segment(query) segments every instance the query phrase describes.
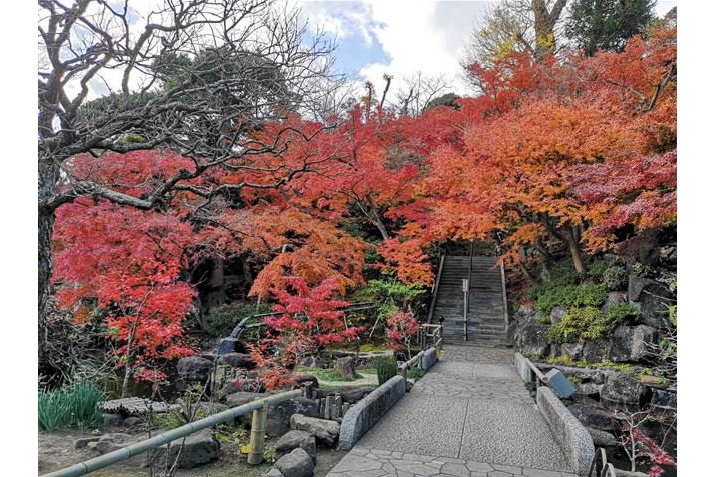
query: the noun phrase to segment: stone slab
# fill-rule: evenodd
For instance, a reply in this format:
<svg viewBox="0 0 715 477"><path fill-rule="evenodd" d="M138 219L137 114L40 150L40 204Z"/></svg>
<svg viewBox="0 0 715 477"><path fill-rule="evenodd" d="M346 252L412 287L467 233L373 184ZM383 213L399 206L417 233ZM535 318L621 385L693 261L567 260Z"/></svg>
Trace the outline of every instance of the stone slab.
<svg viewBox="0 0 715 477"><path fill-rule="evenodd" d="M572 473L498 464L435 456L403 453L398 451L389 451L359 446L352 449L330 472L326 477L422 477L426 476L435 477L518 477L526 476L539 477L577 477Z"/></svg>
<svg viewBox="0 0 715 477"><path fill-rule="evenodd" d="M542 386L537 389L537 407L542 414L554 437L561 447L568 463L573 471L582 476L587 475L592 461L595 455L595 450L591 436L583 425L566 407L550 389Z"/></svg>
<svg viewBox="0 0 715 477"><path fill-rule="evenodd" d="M562 470L569 467L561 448L552 436L548 426L533 403L515 402L509 399L493 400L471 399L467 409L460 450L458 457L463 459L529 467L551 470Z"/></svg>
<svg viewBox="0 0 715 477"><path fill-rule="evenodd" d="M406 392L406 384L403 376L394 376L369 394L349 409L342 419L339 442L339 449L349 449L389 410L395 405Z"/></svg>
<svg viewBox="0 0 715 477"><path fill-rule="evenodd" d="M466 399L429 396L415 396L411 393L403 399L368 432L360 441L361 446L409 453L453 457L458 456L462 430L467 403Z"/></svg>

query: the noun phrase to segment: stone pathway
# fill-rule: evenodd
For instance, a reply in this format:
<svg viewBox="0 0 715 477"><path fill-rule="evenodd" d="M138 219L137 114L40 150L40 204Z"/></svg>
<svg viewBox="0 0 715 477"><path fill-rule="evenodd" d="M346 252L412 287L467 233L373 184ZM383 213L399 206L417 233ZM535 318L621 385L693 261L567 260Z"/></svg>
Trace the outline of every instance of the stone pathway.
<svg viewBox="0 0 715 477"><path fill-rule="evenodd" d="M534 477L574 477L561 449L550 433L547 425L511 364L513 354L511 350L445 345L442 359L387 413L329 473L327 477L414 477L418 476L487 477L529 476Z"/></svg>

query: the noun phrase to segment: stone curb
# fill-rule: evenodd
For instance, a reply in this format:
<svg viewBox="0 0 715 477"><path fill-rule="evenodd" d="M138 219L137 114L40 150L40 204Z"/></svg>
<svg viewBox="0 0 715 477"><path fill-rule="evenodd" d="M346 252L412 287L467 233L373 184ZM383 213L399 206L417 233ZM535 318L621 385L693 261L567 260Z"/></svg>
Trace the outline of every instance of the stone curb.
<svg viewBox="0 0 715 477"><path fill-rule="evenodd" d="M437 360L437 352L436 348L432 347L426 350L425 350L421 358L420 366L423 371L427 371Z"/></svg>
<svg viewBox="0 0 715 477"><path fill-rule="evenodd" d="M399 375L393 377L366 396L355 405L351 407L343 417L340 430L338 449L349 450L406 392L406 383L403 377Z"/></svg>
<svg viewBox="0 0 715 477"><path fill-rule="evenodd" d="M572 414L560 400L548 387L540 386L537 390L536 401L537 407L543 416L554 437L564 452L567 461L574 471L580 476L587 476L595 454L595 449L591 435L578 419Z"/></svg>
<svg viewBox="0 0 715 477"><path fill-rule="evenodd" d="M528 365L525 357L517 351L514 355L514 366L516 370L522 381L527 382L533 382L534 378L532 369Z"/></svg>

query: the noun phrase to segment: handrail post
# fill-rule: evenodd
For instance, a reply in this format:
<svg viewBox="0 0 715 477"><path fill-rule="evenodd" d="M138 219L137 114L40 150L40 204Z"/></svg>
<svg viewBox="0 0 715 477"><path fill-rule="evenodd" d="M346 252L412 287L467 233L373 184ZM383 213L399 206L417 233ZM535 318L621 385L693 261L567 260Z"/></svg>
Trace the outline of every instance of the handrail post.
<svg viewBox="0 0 715 477"><path fill-rule="evenodd" d="M268 402L264 401L262 408L253 411L251 431L250 442L250 449L247 461L249 465L257 465L263 462L264 443L265 433L265 428L267 419L268 407Z"/></svg>
<svg viewBox="0 0 715 477"><path fill-rule="evenodd" d="M462 285L464 297L463 317L464 335L464 342L468 341L468 333L467 329L468 325L468 310L469 288L469 279L462 279Z"/></svg>

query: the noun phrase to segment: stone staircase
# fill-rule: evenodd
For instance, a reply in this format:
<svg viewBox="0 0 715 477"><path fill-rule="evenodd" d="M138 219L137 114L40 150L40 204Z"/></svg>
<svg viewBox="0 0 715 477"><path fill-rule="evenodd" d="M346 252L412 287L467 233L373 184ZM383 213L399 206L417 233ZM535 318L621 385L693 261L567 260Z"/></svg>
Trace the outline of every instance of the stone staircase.
<svg viewBox="0 0 715 477"><path fill-rule="evenodd" d="M506 347L505 306L501 271L499 267L492 269L497 258L485 256L472 256L467 323L467 340L464 339L464 301L461 281L469 274L470 256L445 256L439 283L436 292L436 299L432 316L432 322L437 323L440 317L444 317L444 338L446 343L498 347Z"/></svg>

